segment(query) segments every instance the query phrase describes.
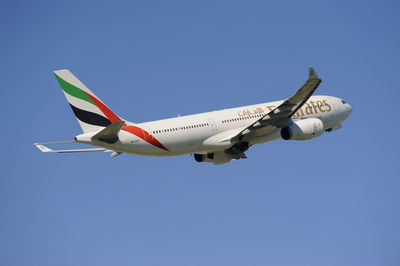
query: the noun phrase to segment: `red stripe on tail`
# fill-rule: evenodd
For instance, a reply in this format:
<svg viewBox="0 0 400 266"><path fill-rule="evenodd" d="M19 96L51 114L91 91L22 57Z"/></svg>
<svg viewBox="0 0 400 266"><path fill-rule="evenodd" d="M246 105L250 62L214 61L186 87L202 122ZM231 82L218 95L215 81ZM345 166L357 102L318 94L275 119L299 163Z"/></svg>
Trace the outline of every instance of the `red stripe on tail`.
<svg viewBox="0 0 400 266"><path fill-rule="evenodd" d="M85 92L88 96L95 104L103 113L110 121L111 123L122 120L106 106L100 101L96 98L89 94Z"/></svg>

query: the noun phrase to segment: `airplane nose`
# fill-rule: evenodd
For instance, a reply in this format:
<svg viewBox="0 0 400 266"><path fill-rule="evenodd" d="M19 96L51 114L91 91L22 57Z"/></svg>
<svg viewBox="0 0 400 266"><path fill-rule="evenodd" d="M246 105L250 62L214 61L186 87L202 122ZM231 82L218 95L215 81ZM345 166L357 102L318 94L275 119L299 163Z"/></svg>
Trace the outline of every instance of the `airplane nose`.
<svg viewBox="0 0 400 266"><path fill-rule="evenodd" d="M348 110L351 114L352 111L352 107L349 103L348 105Z"/></svg>
<svg viewBox="0 0 400 266"><path fill-rule="evenodd" d="M347 103L345 109L346 118L352 113L352 109L351 105Z"/></svg>

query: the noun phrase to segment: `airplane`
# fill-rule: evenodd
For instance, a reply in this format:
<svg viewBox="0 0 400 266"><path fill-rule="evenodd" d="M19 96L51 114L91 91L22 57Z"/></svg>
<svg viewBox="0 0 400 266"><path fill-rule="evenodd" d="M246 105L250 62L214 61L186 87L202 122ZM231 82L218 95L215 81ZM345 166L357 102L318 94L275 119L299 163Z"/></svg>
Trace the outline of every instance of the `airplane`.
<svg viewBox="0 0 400 266"><path fill-rule="evenodd" d="M217 165L227 163L231 161L247 158L245 153L251 146L268 142L279 139L290 140L306 140L315 138L320 136L325 132L336 130L342 127L341 123L348 118L352 111L352 107L345 100L332 96L312 95L322 81L318 76L313 68L309 66L309 76L304 85L290 97L284 100L270 102L172 118L136 124L123 119L112 111L91 91L68 70L59 70L54 73L82 129L83 134L78 135L71 141L40 143L33 144L43 152L52 152L59 153L100 151L111 152L112 158L123 153L150 156L174 156L188 154L192 154L197 162L211 162ZM44 145L65 143L81 143L96 146L97 148L62 150L53 150Z"/></svg>

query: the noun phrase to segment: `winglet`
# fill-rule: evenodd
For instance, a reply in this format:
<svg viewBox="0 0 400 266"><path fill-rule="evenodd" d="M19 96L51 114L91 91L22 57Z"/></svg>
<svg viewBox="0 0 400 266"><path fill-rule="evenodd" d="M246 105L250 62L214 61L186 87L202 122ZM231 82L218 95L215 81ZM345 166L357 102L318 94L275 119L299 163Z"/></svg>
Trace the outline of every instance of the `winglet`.
<svg viewBox="0 0 400 266"><path fill-rule="evenodd" d="M311 65L309 68L309 79L313 79L314 80L319 79L319 78L314 69Z"/></svg>

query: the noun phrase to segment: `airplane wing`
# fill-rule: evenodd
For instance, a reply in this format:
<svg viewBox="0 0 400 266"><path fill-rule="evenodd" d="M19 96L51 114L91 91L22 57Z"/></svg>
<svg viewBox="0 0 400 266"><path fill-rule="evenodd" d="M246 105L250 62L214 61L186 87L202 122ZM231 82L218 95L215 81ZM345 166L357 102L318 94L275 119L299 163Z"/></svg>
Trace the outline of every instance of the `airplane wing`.
<svg viewBox="0 0 400 266"><path fill-rule="evenodd" d="M79 152L84 152L103 151L107 151L107 149L103 148L96 148L80 149L76 149L58 150L53 150L44 145L45 144L60 144L71 143L75 143L75 141L66 141L64 142L58 142L40 143L42 144L38 143L32 144L35 145L40 151L45 152L66 153Z"/></svg>
<svg viewBox="0 0 400 266"><path fill-rule="evenodd" d="M280 105L264 116L262 117L235 136L235 139L240 140L246 135L253 133L257 131L262 130L264 134L277 128L283 127L291 123L291 117L296 113L298 109L302 107L306 101L310 98L317 88L322 81L318 76L312 67L309 67L309 75L308 79L304 85L294 94Z"/></svg>

